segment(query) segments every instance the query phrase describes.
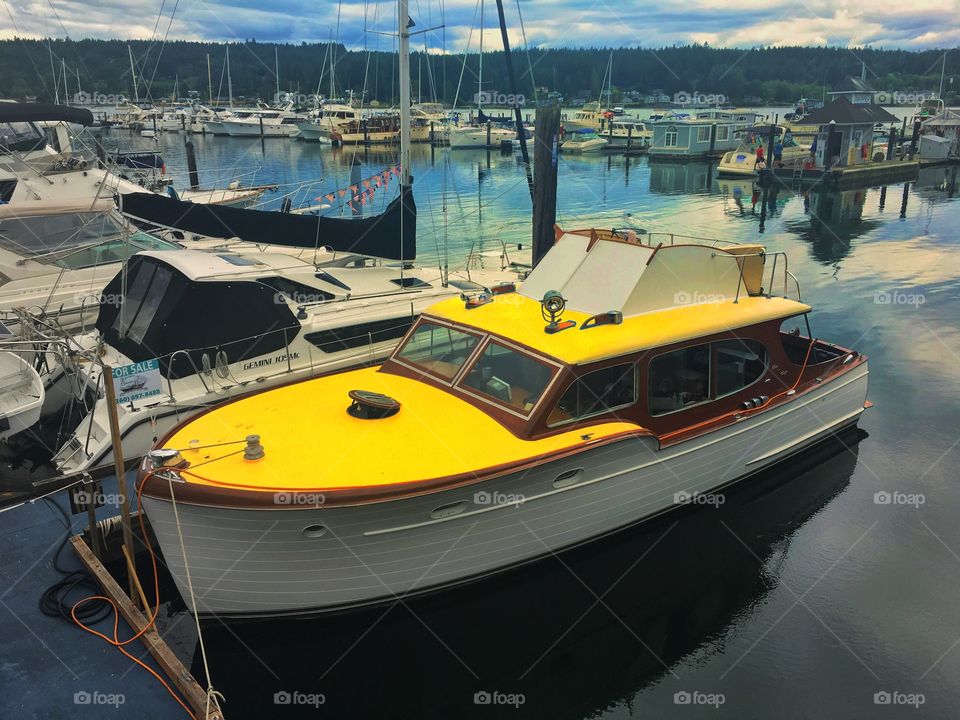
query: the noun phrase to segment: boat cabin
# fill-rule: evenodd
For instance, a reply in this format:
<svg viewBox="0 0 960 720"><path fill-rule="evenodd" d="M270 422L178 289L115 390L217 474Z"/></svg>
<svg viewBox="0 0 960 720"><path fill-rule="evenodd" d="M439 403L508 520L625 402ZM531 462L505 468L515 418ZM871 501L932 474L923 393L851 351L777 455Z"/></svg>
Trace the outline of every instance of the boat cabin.
<svg viewBox="0 0 960 720"><path fill-rule="evenodd" d="M783 394L807 370L841 358L843 350L815 346L797 331L810 307L785 295L800 293L781 261L779 267L765 267L766 251L757 245L645 244L631 233L592 233L565 233L517 292L495 294L473 301L454 299L439 303L424 314L381 370L437 387L482 410L520 439L536 440L603 423L630 423L665 440L694 431L705 423L735 422L735 415ZM768 282L784 290L783 295L770 294ZM599 286L594 280L601 275L609 280Z"/></svg>

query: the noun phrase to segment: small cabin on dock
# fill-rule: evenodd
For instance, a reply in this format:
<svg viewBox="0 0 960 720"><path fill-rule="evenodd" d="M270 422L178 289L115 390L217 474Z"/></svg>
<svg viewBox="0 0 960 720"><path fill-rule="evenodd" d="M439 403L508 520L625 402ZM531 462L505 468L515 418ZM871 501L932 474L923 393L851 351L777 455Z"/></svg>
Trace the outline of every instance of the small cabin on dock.
<svg viewBox="0 0 960 720"><path fill-rule="evenodd" d="M751 111L737 111L705 110L693 114L672 114L651 123L653 134L651 145L648 151L651 159L667 159L676 160L703 159L714 156L719 156L728 151L736 148L740 140L736 132L756 123L757 115Z"/></svg>
<svg viewBox="0 0 960 720"><path fill-rule="evenodd" d="M819 126L814 141L814 166L822 170L871 163L875 156L882 153L881 159L885 158L886 146L874 145L874 127L877 123L888 124L897 122L897 118L881 107L868 103L853 103L841 96L805 117L805 123Z"/></svg>
<svg viewBox="0 0 960 720"><path fill-rule="evenodd" d="M944 109L939 113L925 120L922 125L921 149L920 155L926 159L939 156L943 158L960 158L960 111L949 109ZM937 153L925 152L924 144L930 147L937 147ZM933 138L942 138L944 141L934 141Z"/></svg>

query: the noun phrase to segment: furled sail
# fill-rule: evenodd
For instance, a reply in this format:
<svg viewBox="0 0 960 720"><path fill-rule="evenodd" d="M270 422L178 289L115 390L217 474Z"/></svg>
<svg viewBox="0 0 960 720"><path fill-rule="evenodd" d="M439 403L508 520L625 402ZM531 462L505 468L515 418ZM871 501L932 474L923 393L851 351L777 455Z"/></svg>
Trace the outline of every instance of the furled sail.
<svg viewBox="0 0 960 720"><path fill-rule="evenodd" d="M347 252L393 260L412 261L416 258L416 210L412 191L408 187L388 205L383 213L375 216L351 219L335 218L309 214L287 213L189 202L150 193L132 193L119 195L120 210L127 216L149 224L209 237L236 238L253 243L306 248L326 247L339 252Z"/></svg>

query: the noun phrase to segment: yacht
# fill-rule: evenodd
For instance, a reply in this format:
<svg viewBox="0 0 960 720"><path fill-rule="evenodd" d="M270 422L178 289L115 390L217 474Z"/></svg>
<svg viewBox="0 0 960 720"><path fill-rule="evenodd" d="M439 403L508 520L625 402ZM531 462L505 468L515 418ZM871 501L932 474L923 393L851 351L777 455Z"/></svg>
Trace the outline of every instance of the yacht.
<svg viewBox="0 0 960 720"><path fill-rule="evenodd" d="M259 110L244 117L234 116L221 119L222 127L230 137L292 137L298 134L298 124L305 120L304 115L288 110Z"/></svg>
<svg viewBox="0 0 960 720"><path fill-rule="evenodd" d="M560 146L561 151L565 153L579 154L598 153L602 152L608 147L608 140L604 137L599 136L592 130L586 129L584 130L572 131L565 133L563 140Z"/></svg>
<svg viewBox="0 0 960 720"><path fill-rule="evenodd" d="M566 118L562 120L562 126L566 132L585 130L598 131L606 121L613 117L613 112L602 110L600 102L587 102L579 109L574 114L572 118Z"/></svg>
<svg viewBox="0 0 960 720"><path fill-rule="evenodd" d="M446 128L446 134L451 149L499 148L503 142L513 142L517 137L517 132L515 128L509 128L492 124L482 124L478 125L451 125Z"/></svg>
<svg viewBox="0 0 960 720"><path fill-rule="evenodd" d="M400 119L399 115L373 115L360 120L352 120L340 125L328 135L334 145L386 144L400 143ZM410 142L429 142L430 126L424 119L415 117L411 119L410 136Z"/></svg>
<svg viewBox="0 0 960 720"><path fill-rule="evenodd" d="M647 147L652 142L653 132L651 128L641 120L622 118L615 118L610 120L605 129L600 134L608 143L609 147Z"/></svg>
<svg viewBox="0 0 960 720"><path fill-rule="evenodd" d="M666 513L715 502L724 489L857 423L866 404L868 364L862 353L811 337L806 319L812 307L802 301L784 255L753 245L724 244L679 236L604 230L558 231L558 240L517 290L507 287L477 296L447 298L423 312L384 364L327 374L235 398L176 425L141 463L137 483L142 505L169 569L191 611L201 616L245 618L316 614L384 603L461 584L542 558Z"/></svg>
<svg viewBox="0 0 960 720"><path fill-rule="evenodd" d="M326 103L320 107L317 115L309 120L299 122L297 126L300 138L308 142L331 142L331 134L350 122L359 122L362 118L360 111L348 105Z"/></svg>

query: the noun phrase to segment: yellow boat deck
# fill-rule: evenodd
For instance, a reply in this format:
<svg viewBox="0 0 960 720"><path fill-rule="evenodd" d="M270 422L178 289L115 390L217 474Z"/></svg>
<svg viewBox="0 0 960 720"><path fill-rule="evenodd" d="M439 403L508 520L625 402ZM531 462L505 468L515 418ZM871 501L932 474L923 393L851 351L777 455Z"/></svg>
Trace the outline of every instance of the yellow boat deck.
<svg viewBox="0 0 960 720"><path fill-rule="evenodd" d="M536 456L571 449L586 443L581 436L592 432L590 442L619 433L641 429L637 425L621 422L605 423L533 441L522 440L478 408L441 389L407 378L367 368L301 382L259 393L228 403L185 423L165 442L166 447L179 449L193 467L182 474L189 483L229 488L272 492L291 491L319 491L394 485L480 472L490 468L522 463ZM349 390L367 390L388 395L401 403L401 410L391 417L375 420L359 419L347 414ZM255 461L245 460L238 444L203 449L202 446L242 441L248 434L260 434L266 457Z"/></svg>

